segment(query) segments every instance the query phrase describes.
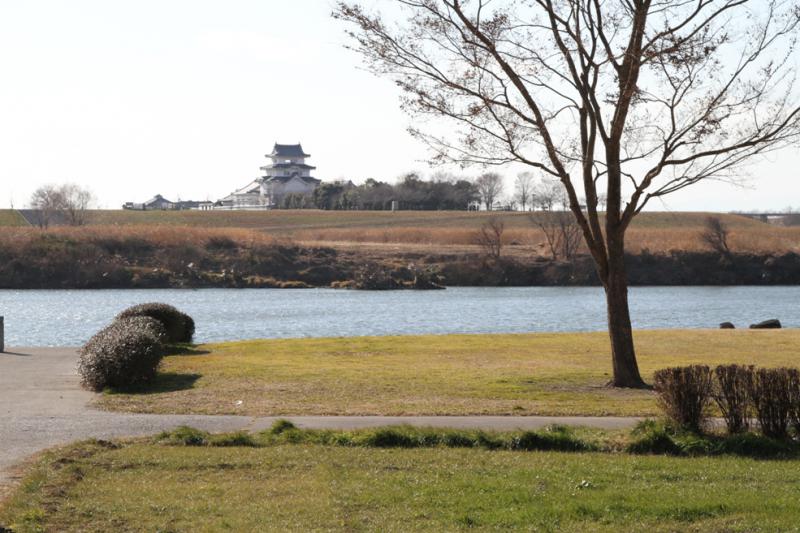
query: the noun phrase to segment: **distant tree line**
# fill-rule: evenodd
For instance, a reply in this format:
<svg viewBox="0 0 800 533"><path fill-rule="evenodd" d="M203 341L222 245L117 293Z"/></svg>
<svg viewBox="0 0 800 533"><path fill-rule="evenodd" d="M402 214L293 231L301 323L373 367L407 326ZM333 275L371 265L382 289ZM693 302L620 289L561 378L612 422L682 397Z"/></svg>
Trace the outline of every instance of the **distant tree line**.
<svg viewBox="0 0 800 533"><path fill-rule="evenodd" d="M288 194L281 200L280 207L286 209L316 208L326 210L391 210L393 202L397 202L397 208L403 210L464 210L481 207L486 210L501 210L544 211L567 210L568 200L557 180L536 177L530 172L519 174L509 195L504 195L504 176L495 172L486 172L474 178L462 177L441 173L426 179L419 174L411 172L402 176L394 184L369 178L360 186L345 180L321 183L312 195ZM604 198L598 198L599 205L604 206Z"/></svg>
<svg viewBox="0 0 800 533"><path fill-rule="evenodd" d="M313 208L328 210L391 210L393 202L397 202L398 209L407 210L466 210L481 201L482 197L476 181L444 175L438 175L427 180L415 173L410 173L401 177L395 185L370 178L360 185L356 185L349 181L325 182L319 185L312 195L308 196L293 194L285 195L280 206L288 209Z"/></svg>

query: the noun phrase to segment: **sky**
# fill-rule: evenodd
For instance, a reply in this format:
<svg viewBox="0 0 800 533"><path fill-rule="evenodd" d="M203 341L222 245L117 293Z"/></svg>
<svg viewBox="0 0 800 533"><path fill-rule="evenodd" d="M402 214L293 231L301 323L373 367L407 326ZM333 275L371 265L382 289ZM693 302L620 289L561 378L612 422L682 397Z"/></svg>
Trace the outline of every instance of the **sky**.
<svg viewBox="0 0 800 533"><path fill-rule="evenodd" d="M426 162L428 150L406 132L412 120L399 109L399 91L390 80L377 78L363 69L359 55L345 49L344 26L331 18L332 0L139 0L132 2L101 0L5 0L0 3L0 206L26 207L32 191L43 184L73 182L93 190L99 207L116 208L126 201L141 202L159 193L169 199L215 200L257 178L274 143L302 143L321 180L351 179L357 183L371 177L389 182L407 171L436 172ZM694 211L779 210L800 205L800 150L788 150L750 167L751 182L744 188L715 182L699 185L650 206L651 210ZM505 169L508 191L518 169ZM474 175L482 171L473 167L462 172ZM368 0L369 5L391 0Z"/></svg>

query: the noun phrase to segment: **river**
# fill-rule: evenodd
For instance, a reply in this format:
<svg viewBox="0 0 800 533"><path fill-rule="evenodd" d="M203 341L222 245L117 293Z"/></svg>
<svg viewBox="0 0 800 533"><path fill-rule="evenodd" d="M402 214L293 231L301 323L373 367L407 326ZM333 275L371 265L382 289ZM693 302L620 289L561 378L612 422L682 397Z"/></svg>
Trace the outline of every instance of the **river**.
<svg viewBox="0 0 800 533"><path fill-rule="evenodd" d="M0 290L0 316L5 316L6 346L79 346L124 308L137 303L155 301L170 303L192 315L197 323L196 341L200 342L268 338L467 333L497 333L595 331L605 329L605 305L602 289L591 287L529 287L525 288L450 288L444 291L405 291L375 292L322 289L298 290L257 289L147 290L76 290L18 291ZM634 328L716 328L721 321L732 321L739 327L770 318L779 318L786 327L800 327L800 287L636 287L629 290Z"/></svg>

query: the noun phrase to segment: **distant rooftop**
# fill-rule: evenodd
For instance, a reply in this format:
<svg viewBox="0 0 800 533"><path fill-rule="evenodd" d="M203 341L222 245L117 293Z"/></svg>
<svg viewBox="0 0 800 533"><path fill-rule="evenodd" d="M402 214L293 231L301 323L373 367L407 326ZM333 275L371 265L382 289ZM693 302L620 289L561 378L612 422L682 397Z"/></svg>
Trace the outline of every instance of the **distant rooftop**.
<svg viewBox="0 0 800 533"><path fill-rule="evenodd" d="M301 144L291 145L276 144L274 145L273 152L268 157L285 157L289 158L296 157L310 157L310 155L304 152Z"/></svg>
<svg viewBox="0 0 800 533"><path fill-rule="evenodd" d="M315 170L316 167L304 164L296 163L278 163L272 164L266 166L260 167L261 170L266 171L273 169L296 169Z"/></svg>

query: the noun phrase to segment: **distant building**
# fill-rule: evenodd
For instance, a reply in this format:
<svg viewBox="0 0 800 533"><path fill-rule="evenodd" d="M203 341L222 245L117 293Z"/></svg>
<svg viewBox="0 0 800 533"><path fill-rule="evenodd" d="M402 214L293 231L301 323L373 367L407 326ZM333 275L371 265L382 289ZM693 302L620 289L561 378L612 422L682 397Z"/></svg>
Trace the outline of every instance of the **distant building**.
<svg viewBox="0 0 800 533"><path fill-rule="evenodd" d="M305 153L301 144L287 145L275 143L271 153L264 156L271 160L270 164L260 168L265 175L253 180L248 184L216 202L181 201L175 202L169 201L159 194L144 203L126 202L122 209L135 210L179 210L188 209L205 211L215 209L242 210L260 210L278 207L286 196L291 194L303 196L311 196L322 181L311 176L311 172L316 168L305 163L311 155Z"/></svg>
<svg viewBox="0 0 800 533"><path fill-rule="evenodd" d="M158 194L154 196L154 197L147 201L142 203L138 203L128 202L123 205L123 209L136 210L170 210L175 209L175 203L165 199L162 195Z"/></svg>
<svg viewBox="0 0 800 533"><path fill-rule="evenodd" d="M279 206L284 198L289 194L306 195L311 195L322 181L311 176L311 171L316 168L307 164L305 160L311 156L305 153L301 144L291 145L276 144L271 153L265 156L271 160L271 164L259 168L265 173L262 177L256 179L217 202L216 207L226 209L269 209Z"/></svg>
<svg viewBox="0 0 800 533"><path fill-rule="evenodd" d="M158 194L146 202L140 203L127 202L123 205L123 209L130 210L179 210L200 209L203 204L210 204L210 202L188 201L180 201L173 202L164 198L162 195Z"/></svg>

